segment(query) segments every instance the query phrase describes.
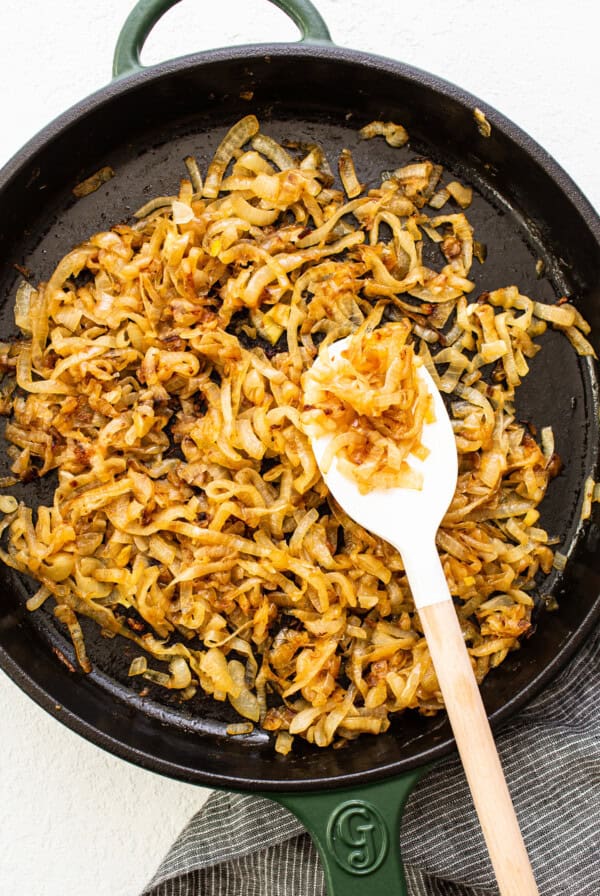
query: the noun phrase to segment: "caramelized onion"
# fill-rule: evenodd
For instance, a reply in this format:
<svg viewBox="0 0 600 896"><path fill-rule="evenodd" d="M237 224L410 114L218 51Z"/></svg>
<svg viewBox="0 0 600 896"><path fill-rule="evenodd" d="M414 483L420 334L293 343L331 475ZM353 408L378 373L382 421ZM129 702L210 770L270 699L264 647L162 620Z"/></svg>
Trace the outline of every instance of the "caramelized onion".
<svg viewBox="0 0 600 896"><path fill-rule="evenodd" d="M415 357L413 346L405 344L412 328L407 320L389 324L373 330L375 322L367 318L337 359L332 359L327 355L322 356L319 363L304 374L302 381L305 406L303 426L308 435L334 434L322 465L326 472L335 454L340 471L345 471L358 484L361 494L376 488L401 487L420 487L421 479L406 462L411 453L424 459L425 449L421 442L423 424L433 419L431 397L416 371L420 359Z"/></svg>
<svg viewBox="0 0 600 896"><path fill-rule="evenodd" d="M408 443L418 451L424 409L409 373L413 356L425 365L448 399L459 456L459 486L437 536L441 559L479 681L502 661L531 627L532 598L544 576L564 562L539 522L539 505L559 466L550 429L542 429L541 447L515 413L516 394L547 326L560 330L580 354L592 354L588 325L571 303L543 304L507 284L477 297L470 273L477 244L466 214L430 214L451 196L465 207L471 195L429 160L408 158L376 187L358 190L348 152L339 161L347 194L335 188L322 147L295 144L305 155L297 162L249 116L234 125L219 146L204 179L191 156L178 194L152 200L136 213L137 221L96 234L60 260L47 283L18 288L15 313L22 340L1 346L2 402L12 475L1 478L3 487L56 471L57 483L52 502L33 509L7 495L0 502L1 560L39 583L27 606L33 612L50 597L73 642L79 665L90 670L79 617L90 617L106 637L123 636L141 653L130 666L131 684L166 688L188 702L198 690L229 706L244 720L230 732L249 732L255 723L274 733L276 750L289 753L295 736L321 746L387 730L393 715L412 708L431 715L443 706L400 557L391 547L352 522L330 498L312 453L307 428L339 417L356 421L357 443L343 446L367 489L380 477L401 475ZM318 352L337 339L354 335L345 361L360 378L360 390L332 371L320 382L307 375ZM375 121L360 133L403 146L409 137L400 125ZM377 439L360 430L365 414L377 420ZM586 486L583 514L598 497L593 481ZM161 669L147 668L151 656Z"/></svg>

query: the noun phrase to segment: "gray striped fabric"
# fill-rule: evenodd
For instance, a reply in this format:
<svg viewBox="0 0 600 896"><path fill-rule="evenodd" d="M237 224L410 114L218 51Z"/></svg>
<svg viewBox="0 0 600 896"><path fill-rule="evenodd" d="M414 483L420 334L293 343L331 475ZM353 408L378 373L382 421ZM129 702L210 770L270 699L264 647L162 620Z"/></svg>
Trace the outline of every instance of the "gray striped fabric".
<svg viewBox="0 0 600 896"><path fill-rule="evenodd" d="M556 681L498 734L497 743L542 896L600 896L600 628ZM325 887L318 856L302 826L289 812L271 801L249 795L214 793L180 835L142 896L311 896L325 896ZM406 805L401 841L410 896L492 896L497 890L458 757L449 757L422 780Z"/></svg>

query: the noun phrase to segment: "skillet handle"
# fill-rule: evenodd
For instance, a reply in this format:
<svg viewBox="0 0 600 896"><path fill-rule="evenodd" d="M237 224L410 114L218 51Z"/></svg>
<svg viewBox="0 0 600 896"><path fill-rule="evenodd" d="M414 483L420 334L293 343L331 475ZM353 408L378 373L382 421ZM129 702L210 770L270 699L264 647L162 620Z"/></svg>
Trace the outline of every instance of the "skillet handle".
<svg viewBox="0 0 600 896"><path fill-rule="evenodd" d="M401 816L408 796L422 775L429 771L428 766L385 781L342 790L301 793L265 793L261 794L288 808L307 827L323 863L328 896L403 896L407 896L406 882L399 847Z"/></svg>
<svg viewBox="0 0 600 896"><path fill-rule="evenodd" d="M146 40L153 28L166 12L181 0L139 0L125 21L118 38L113 60L113 79L144 70L140 58L140 53ZM331 37L327 26L317 10L309 0L269 0L287 14L299 28L301 33L300 42L323 43L331 43Z"/></svg>

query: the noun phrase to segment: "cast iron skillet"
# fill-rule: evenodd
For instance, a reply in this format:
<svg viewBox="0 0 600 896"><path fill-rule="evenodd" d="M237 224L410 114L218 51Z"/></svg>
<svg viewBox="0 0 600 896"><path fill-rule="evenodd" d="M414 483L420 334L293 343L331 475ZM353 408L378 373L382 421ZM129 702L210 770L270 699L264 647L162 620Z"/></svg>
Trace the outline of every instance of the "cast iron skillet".
<svg viewBox="0 0 600 896"><path fill-rule="evenodd" d="M115 81L64 114L25 146L0 174L0 321L4 338L14 333L15 263L30 268L34 282L48 277L59 257L90 234L125 219L151 196L175 191L184 171L183 158L193 152L204 169L227 127L251 110L273 137L320 141L334 160L344 145L352 149L361 180L378 183L383 170L424 155L475 187L476 196L469 214L479 240L489 245L488 261L474 270L478 291L516 283L523 293L550 301L567 294L590 322L596 335L600 332L600 224L593 209L558 165L522 131L478 99L432 76L396 62L334 46L319 13L305 0L271 0L290 15L303 32L300 44L263 45L211 51L143 69L138 54L154 23L179 0L140 0L123 29L115 56ZM446 719L405 715L383 736L364 738L342 750L320 750L301 744L287 757L276 756L265 734L229 739L224 731L231 720L227 707L199 698L183 707L155 691L144 697L134 679L127 679L132 645L104 639L89 625L85 636L95 668L88 676L69 670L63 659L75 665L72 647L50 612L28 613L23 604L35 586L10 570L1 569L2 611L0 618L0 666L32 698L73 730L117 755L162 774L210 786L262 792L290 807L310 828L324 860L330 889L335 885L347 894L404 887L397 845L400 810L412 786L429 763L453 750L453 740ZM544 687L584 641L600 614L599 514L581 526L582 487L587 476L598 477L598 395L595 369L589 361L578 358L562 335L550 331L527 379L518 408L520 417L538 425L552 424L565 468L544 502L542 524L561 539L561 551L570 555L565 574L554 573L541 584L538 630L481 688L492 724L496 727ZM357 128L375 118L403 122L411 136L409 149L393 150L382 141L359 142ZM94 194L76 202L70 189L85 177L109 163L117 176ZM48 502L53 483L36 482L19 488L29 502ZM483 110L493 130L487 139L478 132L472 113L476 106ZM547 599L558 600L559 610L549 615L542 608ZM536 260L544 261L544 277L536 277Z"/></svg>

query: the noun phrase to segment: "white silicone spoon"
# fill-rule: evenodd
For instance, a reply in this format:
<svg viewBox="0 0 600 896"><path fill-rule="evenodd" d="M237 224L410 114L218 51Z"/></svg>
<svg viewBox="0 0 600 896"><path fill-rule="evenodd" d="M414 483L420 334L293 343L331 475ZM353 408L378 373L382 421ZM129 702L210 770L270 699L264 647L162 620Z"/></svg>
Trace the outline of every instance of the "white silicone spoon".
<svg viewBox="0 0 600 896"><path fill-rule="evenodd" d="M422 441L430 453L424 462L410 455L409 464L424 474L421 490L405 488L378 489L361 495L357 484L339 472L335 457L324 477L331 493L350 517L394 546L401 555L425 635L456 742L502 896L536 896L538 891L490 728L435 543L436 533L455 491L457 479L457 453L452 427L441 396L425 366L420 364L418 371L434 400L435 422L424 425ZM312 446L319 468L331 435L312 438ZM348 343L348 338L329 346L330 355L334 360Z"/></svg>

